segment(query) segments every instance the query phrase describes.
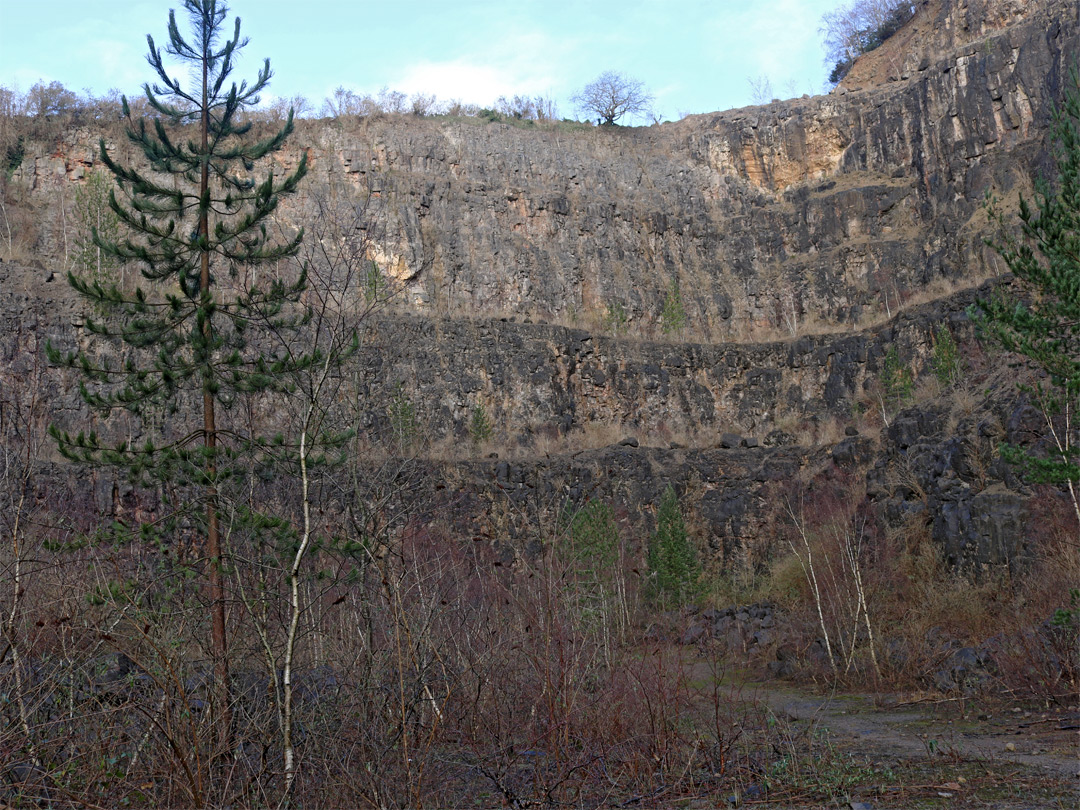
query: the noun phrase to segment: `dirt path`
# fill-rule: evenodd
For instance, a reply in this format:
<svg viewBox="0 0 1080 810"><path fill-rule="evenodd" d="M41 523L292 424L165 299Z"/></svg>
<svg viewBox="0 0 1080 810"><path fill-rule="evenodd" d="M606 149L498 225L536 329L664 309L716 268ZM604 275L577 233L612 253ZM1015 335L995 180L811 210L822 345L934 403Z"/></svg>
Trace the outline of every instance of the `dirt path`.
<svg viewBox="0 0 1080 810"><path fill-rule="evenodd" d="M890 758L906 760L931 757L939 753L953 755L964 760L1017 764L1055 775L1080 780L1080 711L1048 709L1042 712L1003 707L995 711L982 710L956 701L918 702L909 703L875 700L873 696L844 694L818 696L765 685L758 688L758 698L779 717L793 723L827 729L833 742L844 749L882 759Z"/></svg>
<svg viewBox="0 0 1080 810"><path fill-rule="evenodd" d="M751 777L768 786L755 805L763 810L784 807L833 807L881 810L928 808L1004 810L1080 809L1080 705L1075 699L1070 705L1016 704L943 698L939 696L904 696L857 693L819 693L781 681L747 682L729 672L722 681L735 704L753 708L768 728L776 758L761 763L765 769L775 768L790 753L793 762L802 756L803 777ZM715 669L700 660L691 665L692 676L698 684L709 684Z"/></svg>

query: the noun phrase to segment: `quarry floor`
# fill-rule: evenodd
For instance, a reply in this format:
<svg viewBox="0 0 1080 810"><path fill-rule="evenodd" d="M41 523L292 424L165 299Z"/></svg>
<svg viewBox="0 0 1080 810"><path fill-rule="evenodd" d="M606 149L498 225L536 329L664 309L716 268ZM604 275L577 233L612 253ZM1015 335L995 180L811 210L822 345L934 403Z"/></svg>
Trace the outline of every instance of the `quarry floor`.
<svg viewBox="0 0 1080 810"><path fill-rule="evenodd" d="M741 796L726 797L729 806L772 808L791 807L827 807L848 810L877 810L881 808L992 808L999 810L1030 808L1080 808L1080 700L1075 696L1062 703L954 698L940 696L827 692L820 693L772 681L738 685L739 700L752 701L764 709L770 723L783 724L792 740L791 757L811 756L841 763L845 774L830 785L826 774L816 786L792 784L789 797L783 797L784 787L770 789L767 801L750 788ZM709 804L690 803L689 807L716 807L714 796Z"/></svg>

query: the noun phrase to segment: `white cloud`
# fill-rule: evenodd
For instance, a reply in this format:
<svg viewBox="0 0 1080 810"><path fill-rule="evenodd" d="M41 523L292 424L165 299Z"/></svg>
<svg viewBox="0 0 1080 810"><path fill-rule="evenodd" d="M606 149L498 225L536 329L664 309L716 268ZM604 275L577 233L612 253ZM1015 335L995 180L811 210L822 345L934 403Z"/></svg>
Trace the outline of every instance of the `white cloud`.
<svg viewBox="0 0 1080 810"><path fill-rule="evenodd" d="M570 37L556 37L551 33L523 24L514 24L507 28L475 32L444 59L427 59L404 64L386 74L385 85L410 95L418 92L433 94L443 100L456 100L479 105L490 105L500 96L566 94L572 91L579 78L574 73L573 60L574 40Z"/></svg>
<svg viewBox="0 0 1080 810"><path fill-rule="evenodd" d="M391 86L410 95L417 92L432 93L442 99L459 99L467 103L487 104L499 96L513 92L514 82L495 68L485 65L469 64L463 61L445 62L423 62L406 67Z"/></svg>
<svg viewBox="0 0 1080 810"><path fill-rule="evenodd" d="M488 105L500 96L512 96L516 94L537 95L553 84L552 78L540 72L523 71L501 66L472 62L464 59L442 62L421 62L407 66L389 83L390 87L410 95L417 92L432 93L442 100L456 99L468 103Z"/></svg>
<svg viewBox="0 0 1080 810"><path fill-rule="evenodd" d="M126 93L136 92L144 82L153 78L145 59L145 44L141 49L137 49L129 42L106 38L82 41L77 50L77 57L84 62L95 62L98 66L95 75L99 84L104 83L110 88L115 87Z"/></svg>

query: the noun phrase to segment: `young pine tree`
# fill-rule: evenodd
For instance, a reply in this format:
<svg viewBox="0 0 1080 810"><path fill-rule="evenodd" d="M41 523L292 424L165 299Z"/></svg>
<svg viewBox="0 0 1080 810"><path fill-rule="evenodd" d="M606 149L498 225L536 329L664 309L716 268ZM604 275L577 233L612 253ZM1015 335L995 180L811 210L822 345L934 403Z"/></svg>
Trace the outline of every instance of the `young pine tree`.
<svg viewBox="0 0 1080 810"><path fill-rule="evenodd" d="M169 415L156 430L143 418L143 437L110 445L95 432L53 432L63 455L77 461L120 468L137 484L180 493L177 502L167 503L168 520L141 528L144 537L165 541L168 530L194 524L201 532L214 664L216 714L223 737L228 739L230 719L221 524L222 490L257 441L237 424L223 425L218 419L239 396L287 389L289 376L312 358L281 359L260 353L256 332L261 324L276 329L300 324L303 308L293 309L305 287L305 276L256 285L256 269L296 253L304 232L283 241L274 240L267 225L282 196L294 192L307 170L306 160L280 178L271 169L258 179L256 165L282 147L293 128L292 110L283 128L266 138L254 138L241 113L256 102L272 76L268 59L251 84L230 82L236 57L245 44L237 17L229 37L226 5L215 0L183 0L190 33L183 35L171 10L165 52L184 66L183 79L169 74L162 51L148 35L148 60L158 79L143 86L152 117L133 120L126 97L122 102L130 140L140 150L145 166L121 166L101 142L101 157L122 193L111 193L109 204L127 234L119 239L97 229L93 240L105 255L139 268L142 279L132 294L101 280L69 276L71 285L103 315L102 320L87 319L86 328L96 338L124 348L124 363L110 363L103 351L77 352L63 356L50 347L50 359L81 371L83 399L100 415L124 410L139 418L158 410Z"/></svg>
<svg viewBox="0 0 1080 810"><path fill-rule="evenodd" d="M1076 416L1080 403L1080 72L1074 72L1063 105L1058 109L1052 136L1058 172L1054 185L1038 180L1034 202L1020 198L1020 236L1009 235L1000 215L996 215L1005 237L994 246L1016 279L1015 290L976 303L972 313L985 334L1007 350L1024 356L1040 373L1040 382L1023 388L1044 414L1047 437L1043 450L1034 452L1008 445L1002 447L1002 456L1024 469L1030 481L1066 487L1080 523L1080 428Z"/></svg>
<svg viewBox="0 0 1080 810"><path fill-rule="evenodd" d="M701 570L684 521L677 494L670 484L662 495L657 514L657 528L648 545L649 593L654 603L666 607L681 606L697 596Z"/></svg>

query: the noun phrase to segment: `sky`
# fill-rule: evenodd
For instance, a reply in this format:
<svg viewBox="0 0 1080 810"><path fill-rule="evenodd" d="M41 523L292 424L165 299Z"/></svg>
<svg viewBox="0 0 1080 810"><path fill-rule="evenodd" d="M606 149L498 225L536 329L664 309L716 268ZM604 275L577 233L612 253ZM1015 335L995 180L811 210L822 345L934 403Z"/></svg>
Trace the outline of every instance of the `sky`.
<svg viewBox="0 0 1080 810"><path fill-rule="evenodd" d="M562 117L577 117L573 95L604 71L616 71L641 82L653 96L654 113L665 120L752 104L764 78L777 98L824 92L827 73L819 28L822 14L842 4L841 0L378 0L231 0L229 16L242 18L241 34L250 38L234 77L252 79L265 58L270 58L274 76L265 99L303 95L319 106L339 85L364 96L385 87L411 95L418 92L487 107L500 96L526 95L553 98ZM39 80L60 82L70 89L100 95L115 87L130 96L140 95L142 84L154 78L145 58L149 33L160 47L167 41L168 10L175 7L181 32L189 30L178 0L0 0L0 85L24 92Z"/></svg>

